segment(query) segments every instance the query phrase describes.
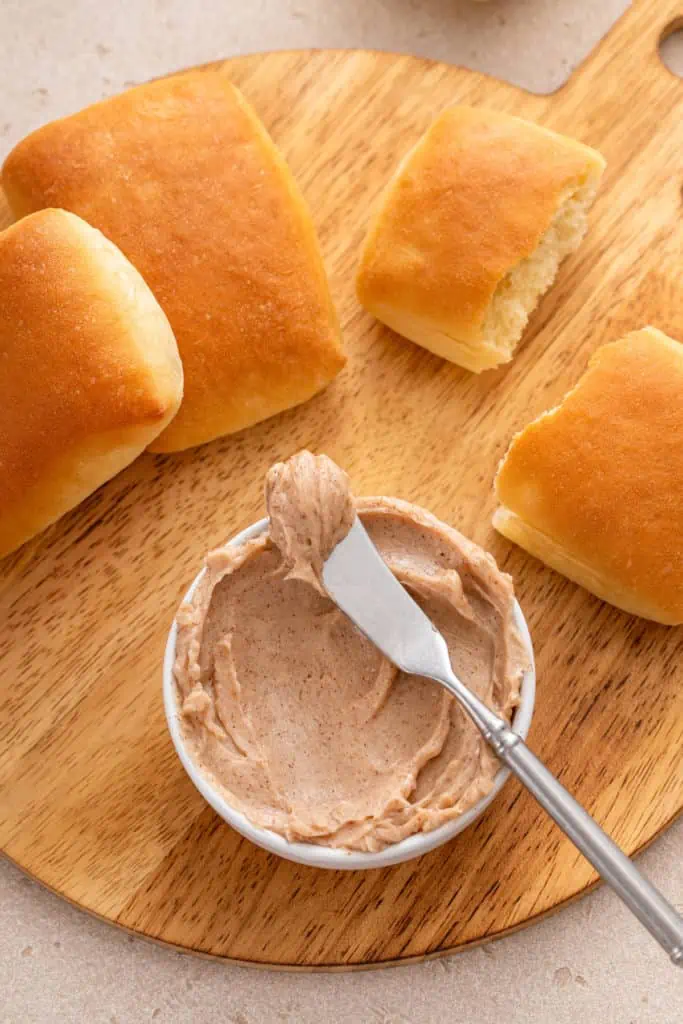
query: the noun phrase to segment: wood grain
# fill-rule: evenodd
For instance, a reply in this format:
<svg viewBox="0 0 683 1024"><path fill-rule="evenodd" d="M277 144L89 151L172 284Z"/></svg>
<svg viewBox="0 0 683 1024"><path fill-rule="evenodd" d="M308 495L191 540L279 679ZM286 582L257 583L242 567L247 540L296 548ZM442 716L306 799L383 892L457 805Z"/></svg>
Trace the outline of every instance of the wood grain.
<svg viewBox="0 0 683 1024"><path fill-rule="evenodd" d="M250 963L313 968L375 965L449 952L525 925L579 894L596 880L591 869L516 783L510 782L482 820L447 846L407 865L364 873L321 872L281 861L240 839L203 803L182 770L165 729L159 680L164 640L178 601L207 551L262 514L262 477L269 464L304 445L328 453L349 470L357 493L397 495L423 504L485 546L513 576L534 637L538 663L538 703L530 743L626 849L634 853L671 822L683 805L683 688L680 677L681 632L629 617L601 603L504 541L491 529L491 477L512 433L558 399L582 372L594 348L648 322L683 340L681 195L683 136L683 84L661 65L655 49L661 32L681 11L680 0L638 0L589 60L553 97L536 97L470 71L416 59L371 52L303 52L260 55L228 61L233 78L256 107L297 174L318 226L350 353L350 365L334 385L307 405L241 434L177 456L145 456L37 540L0 564L0 737L0 848L19 865L79 906L141 934L191 950ZM562 268L558 282L536 312L520 351L509 368L475 377L392 335L359 309L353 293L353 270L371 206L401 156L446 104L481 103L531 118L601 149L609 163L586 243Z"/></svg>

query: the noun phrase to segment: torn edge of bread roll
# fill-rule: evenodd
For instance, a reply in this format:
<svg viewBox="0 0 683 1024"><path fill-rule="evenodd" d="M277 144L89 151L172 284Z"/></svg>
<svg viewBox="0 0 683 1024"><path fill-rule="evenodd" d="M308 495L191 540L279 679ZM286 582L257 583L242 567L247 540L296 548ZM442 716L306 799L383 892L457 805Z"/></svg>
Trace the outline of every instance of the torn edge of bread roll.
<svg viewBox="0 0 683 1024"><path fill-rule="evenodd" d="M383 192L364 243L357 278L357 293L365 308L392 329L434 353L477 373L509 361L541 296L552 286L562 261L579 246L587 230L588 217L605 165L603 157L590 147L521 118L481 108L454 106L443 111L404 159Z"/></svg>
<svg viewBox="0 0 683 1024"><path fill-rule="evenodd" d="M587 370L556 406L540 415L514 436L496 474L494 489L500 503L493 516L493 527L502 535L594 595L628 613L668 625L683 624L683 488L676 486L683 472L680 453L683 449L683 345L650 325L599 348L590 359Z"/></svg>

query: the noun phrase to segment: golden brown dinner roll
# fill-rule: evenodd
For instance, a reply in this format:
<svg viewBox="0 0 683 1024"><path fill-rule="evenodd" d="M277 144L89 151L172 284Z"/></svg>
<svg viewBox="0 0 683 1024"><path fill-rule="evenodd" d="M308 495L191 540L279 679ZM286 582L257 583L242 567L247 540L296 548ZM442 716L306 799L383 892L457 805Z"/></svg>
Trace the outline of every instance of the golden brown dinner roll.
<svg viewBox="0 0 683 1024"><path fill-rule="evenodd" d="M23 219L0 234L0 557L8 553L62 515L136 458L171 420L181 403L183 383L182 367L170 324L141 276L113 244L77 216L61 210L48 209Z"/></svg>
<svg viewBox="0 0 683 1024"><path fill-rule="evenodd" d="M562 259L578 246L586 230L588 212L605 164L599 153L573 140L526 121L489 110L455 106L444 111L399 166L382 197L365 242L357 280L360 303L389 327L434 353L476 372L508 362L538 299L552 284Z"/></svg>
<svg viewBox="0 0 683 1024"><path fill-rule="evenodd" d="M158 452L185 448L240 429L304 401L325 386L345 364L338 326L311 218L288 167L259 120L221 69L186 73L138 87L35 131L11 152L2 169L2 183L13 211L19 216L47 205L60 205L79 214L113 240L140 271L167 314L176 336L185 370L185 397L178 416L153 446Z"/></svg>
<svg viewBox="0 0 683 1024"><path fill-rule="evenodd" d="M556 570L625 611L667 624L683 623L683 346L650 326L599 349L592 358L587 371L558 407L542 415L515 437L497 475L496 490L500 505L493 518L496 529Z"/></svg>

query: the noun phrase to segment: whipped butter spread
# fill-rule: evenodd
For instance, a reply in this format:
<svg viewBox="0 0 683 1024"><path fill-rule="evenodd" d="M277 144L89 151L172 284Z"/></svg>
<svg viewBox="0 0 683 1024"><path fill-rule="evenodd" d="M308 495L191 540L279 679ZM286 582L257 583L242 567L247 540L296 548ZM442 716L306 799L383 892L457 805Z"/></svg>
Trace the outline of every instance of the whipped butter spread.
<svg viewBox="0 0 683 1024"><path fill-rule="evenodd" d="M205 572L191 600L179 609L175 675L184 741L206 778L256 826L273 830L289 840L374 852L417 832L428 831L460 815L490 790L499 764L476 729L450 695L435 682L403 674L387 661L327 597L321 582L322 564L359 515L387 564L445 636L456 673L493 709L509 720L529 661L513 618L514 600L511 579L498 570L491 556L427 512L406 502L388 498L353 499L346 474L326 457L303 452L269 470L266 486L270 531L239 546L226 545L208 555Z"/></svg>

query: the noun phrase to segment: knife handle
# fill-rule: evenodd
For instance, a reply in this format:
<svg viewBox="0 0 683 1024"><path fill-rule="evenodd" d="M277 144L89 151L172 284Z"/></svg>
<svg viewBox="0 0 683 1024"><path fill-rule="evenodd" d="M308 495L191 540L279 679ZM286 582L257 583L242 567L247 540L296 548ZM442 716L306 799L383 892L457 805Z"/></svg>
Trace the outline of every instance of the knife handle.
<svg viewBox="0 0 683 1024"><path fill-rule="evenodd" d="M646 878L608 835L531 751L517 734L502 722L503 728L485 732L486 737L498 756L511 770L529 791L668 954L675 965L683 966L683 917Z"/></svg>

